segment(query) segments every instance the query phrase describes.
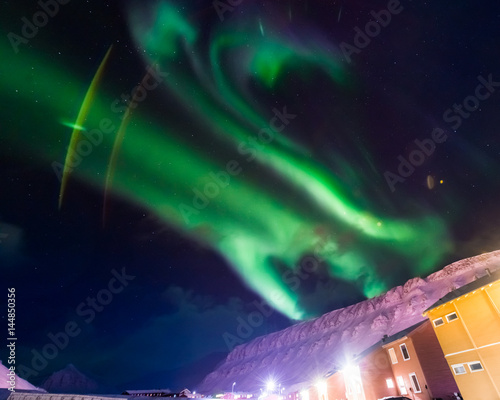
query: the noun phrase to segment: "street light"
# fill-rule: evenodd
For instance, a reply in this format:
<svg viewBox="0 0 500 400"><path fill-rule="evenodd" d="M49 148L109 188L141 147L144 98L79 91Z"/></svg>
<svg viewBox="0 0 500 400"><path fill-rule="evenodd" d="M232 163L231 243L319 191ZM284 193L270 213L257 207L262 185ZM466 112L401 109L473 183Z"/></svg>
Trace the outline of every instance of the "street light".
<svg viewBox="0 0 500 400"><path fill-rule="evenodd" d="M233 400L234 398L234 387L236 383L237 382L233 382L232 387L232 393L231 391L232 395Z"/></svg>

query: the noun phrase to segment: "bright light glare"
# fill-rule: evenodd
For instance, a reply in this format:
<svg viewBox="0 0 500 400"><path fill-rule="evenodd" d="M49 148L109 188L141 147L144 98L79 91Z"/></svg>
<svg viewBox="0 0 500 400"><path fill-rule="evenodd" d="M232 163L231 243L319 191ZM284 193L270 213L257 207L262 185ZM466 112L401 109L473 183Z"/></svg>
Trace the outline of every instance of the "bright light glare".
<svg viewBox="0 0 500 400"><path fill-rule="evenodd" d="M346 374L347 375L358 375L359 373L359 367L351 363L349 363L342 369L342 373Z"/></svg>
<svg viewBox="0 0 500 400"><path fill-rule="evenodd" d="M267 391L271 391L275 389L276 384L275 384L274 380L270 379L271 380L268 380L266 385Z"/></svg>
<svg viewBox="0 0 500 400"><path fill-rule="evenodd" d="M327 384L326 386L326 381L322 379L317 379L315 384L319 392L322 393L326 392Z"/></svg>
<svg viewBox="0 0 500 400"><path fill-rule="evenodd" d="M308 390L304 390L300 393L301 395L301 400L309 400L309 394Z"/></svg>

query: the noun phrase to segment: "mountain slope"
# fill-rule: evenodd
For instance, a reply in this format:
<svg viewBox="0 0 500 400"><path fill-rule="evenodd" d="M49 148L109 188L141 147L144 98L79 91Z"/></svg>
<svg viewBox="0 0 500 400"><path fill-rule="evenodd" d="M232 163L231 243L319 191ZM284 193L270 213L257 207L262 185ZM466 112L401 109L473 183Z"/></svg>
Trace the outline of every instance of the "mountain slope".
<svg viewBox="0 0 500 400"><path fill-rule="evenodd" d="M10 372L8 368L2 364L1 360L0 362L0 388L8 388L10 387L7 382L11 382L10 381L8 373ZM16 382L15 389L22 390L39 390L38 388L31 384L27 381L21 378L16 375Z"/></svg>
<svg viewBox="0 0 500 400"><path fill-rule="evenodd" d="M485 269L496 270L500 265L500 250L459 261L449 265L424 279L420 278L412 278L402 286L398 286L379 296L341 309L335 310L315 319L302 322L278 332L257 338L248 343L236 347L227 357L224 363L206 377L198 387L199 392L208 394L223 390L231 390L232 382L237 382L238 390L256 392L265 385L265 379L272 377L283 386L288 388L292 385L299 387L301 383L313 382L329 371L340 369L356 354L360 353L377 342L386 334L390 336L423 320L422 312L449 292L474 280L476 276L485 274Z"/></svg>
<svg viewBox="0 0 500 400"><path fill-rule="evenodd" d="M68 364L65 368L52 374L43 384L42 387L49 392L54 393L75 393L77 394L94 393L98 391L99 385L93 380L89 378L78 370L73 364Z"/></svg>

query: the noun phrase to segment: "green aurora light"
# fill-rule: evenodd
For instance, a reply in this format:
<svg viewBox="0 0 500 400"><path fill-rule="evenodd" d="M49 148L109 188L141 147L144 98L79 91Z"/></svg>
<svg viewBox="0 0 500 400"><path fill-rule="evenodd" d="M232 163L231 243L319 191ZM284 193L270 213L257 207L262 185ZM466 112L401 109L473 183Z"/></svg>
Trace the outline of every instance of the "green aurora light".
<svg viewBox="0 0 500 400"><path fill-rule="evenodd" d="M122 131L117 117L110 131L91 152L77 161L76 155L68 151L65 165L58 170L71 171L71 177L81 179L103 190L109 187L113 193L150 210L171 227L220 253L248 285L282 313L293 319L308 317L307 310L301 309L299 296L285 282L280 271L284 268L293 271L304 256L316 254L327 264L330 275L358 284L368 298L387 290L388 278L377 272L381 257L373 257L377 252L395 254L405 261L416 274L423 274L434 268L446 251L447 235L443 222L438 217L428 216L404 220L375 215L353 202L348 194L349 188L327 168L308 156L304 147L286 135L295 129L293 120L281 131L271 130L272 140L254 146L257 131L268 127L273 114L258 108L247 85L251 79L272 91L290 66L303 65L321 70L335 86L348 92L353 86L352 78L333 52L313 39L299 44L269 31L263 37L258 26L249 24L246 30L234 31L228 23L212 35L205 55L200 49L198 31L174 5L160 1L154 11L156 17L151 26L144 25L135 12L130 12L131 30L137 44L146 51L148 64L155 63L170 74L159 89L176 98L197 127L203 127L203 135L225 150L211 154L190 141L193 126L170 123L170 119L153 116L145 103L127 117ZM42 78L36 88L38 93L53 93L52 99L40 105L51 115L65 121L73 114L75 130L84 123L87 131L78 133L78 140L83 140L110 115L110 105L114 97L95 88L91 104L85 101L85 121L76 117L84 83L69 75L63 65L58 65L33 52L26 52L15 58L10 68L25 69L27 65L39 65L38 75ZM64 159L64 146L68 146L68 134L45 122L38 144L18 139L17 146L50 162ZM238 160L239 171L203 208L193 206L194 189L201 190L214 181L213 174L225 170L231 159ZM15 74L1 80L2 90L16 104L32 104L33 96L21 74ZM256 166L270 176L277 176L292 195L285 195L254 178ZM326 227L329 252L318 250L326 238L318 233L318 227ZM292 197L303 199L303 206L297 206ZM54 92L61 81L70 83ZM50 144L40 151L40 141ZM6 76L6 65L1 65L2 76ZM189 60L190 66L181 65L180 60ZM356 237L346 244L345 236ZM242 146L253 151L243 154ZM70 146L78 151L78 142ZM9 51L2 43L1 52Z"/></svg>

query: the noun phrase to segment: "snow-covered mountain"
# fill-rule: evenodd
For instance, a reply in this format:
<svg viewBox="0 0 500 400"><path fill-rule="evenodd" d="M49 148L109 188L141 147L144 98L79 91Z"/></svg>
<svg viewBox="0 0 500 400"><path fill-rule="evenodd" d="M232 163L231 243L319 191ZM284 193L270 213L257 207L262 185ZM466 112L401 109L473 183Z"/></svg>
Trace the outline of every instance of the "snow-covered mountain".
<svg viewBox="0 0 500 400"><path fill-rule="evenodd" d="M52 374L43 384L42 387L49 392L54 393L69 393L82 394L95 393L99 390L99 384L82 373L72 364L68 364L65 368Z"/></svg>
<svg viewBox="0 0 500 400"><path fill-rule="evenodd" d="M8 382L10 382L9 371L8 367L4 366L0 360L0 388L4 389L9 388ZM40 389L31 384L27 381L21 378L16 375L15 385L15 389L22 390L40 390Z"/></svg>
<svg viewBox="0 0 500 400"><path fill-rule="evenodd" d="M500 267L500 250L459 261L449 265L424 279L420 278L412 278L402 286L398 286L381 295L350 306L330 312L318 318L302 322L280 331L254 339L248 343L237 346L227 357L224 363L208 375L198 387L199 392L208 394L223 390L231 390L233 382L237 382L238 390L256 392L265 386L265 381L270 377L286 388L299 387L315 381L329 371L340 369L355 355L360 353L381 340L384 335L390 336L423 320L422 312L449 292L468 283L485 274L485 269L489 268L492 272Z"/></svg>

